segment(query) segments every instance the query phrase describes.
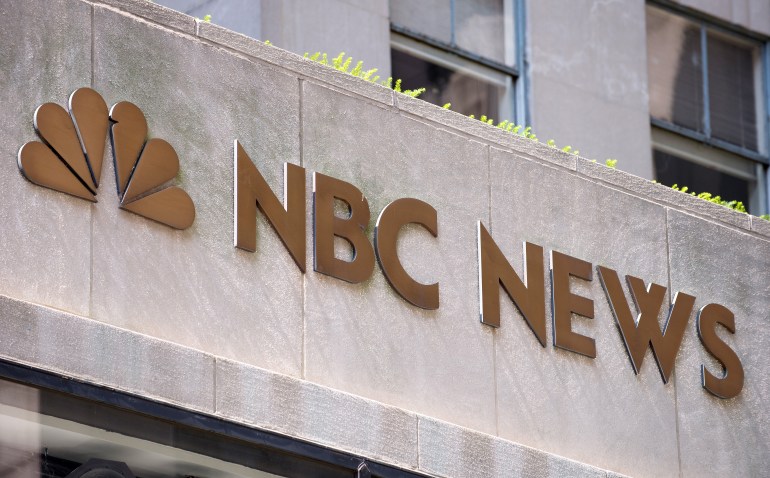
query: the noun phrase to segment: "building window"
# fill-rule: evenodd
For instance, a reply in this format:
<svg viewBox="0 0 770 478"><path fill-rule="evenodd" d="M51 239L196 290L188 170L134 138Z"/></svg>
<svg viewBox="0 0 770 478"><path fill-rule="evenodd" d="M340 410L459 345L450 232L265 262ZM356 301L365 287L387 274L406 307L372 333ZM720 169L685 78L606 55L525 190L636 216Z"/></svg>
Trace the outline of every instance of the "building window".
<svg viewBox="0 0 770 478"><path fill-rule="evenodd" d="M746 199L745 203L753 213L762 213L767 211L764 189L765 165L768 161L765 80L763 76L763 58L765 46L761 41L731 32L702 20L696 20L658 6L648 5L646 17L648 70L651 120L653 127L654 165L657 179L665 184L675 183L688 185L692 190L705 190L728 199Z"/></svg>
<svg viewBox="0 0 770 478"><path fill-rule="evenodd" d="M425 87L426 91L421 98L438 105L451 103L453 110L464 114L485 115L492 118L525 121L523 94L523 83L518 81L522 38L520 29L516 24L523 16L523 3L518 0L435 0L416 2L408 0L390 0L390 12L392 36L391 49L392 76L401 79L405 88Z"/></svg>

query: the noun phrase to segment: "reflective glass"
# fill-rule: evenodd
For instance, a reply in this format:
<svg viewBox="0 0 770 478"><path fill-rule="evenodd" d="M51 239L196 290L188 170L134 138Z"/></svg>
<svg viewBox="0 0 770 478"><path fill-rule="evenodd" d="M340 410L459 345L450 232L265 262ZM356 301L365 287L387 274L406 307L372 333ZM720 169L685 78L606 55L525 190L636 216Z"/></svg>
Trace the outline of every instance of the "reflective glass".
<svg viewBox="0 0 770 478"><path fill-rule="evenodd" d="M419 33L448 44L451 42L451 0L390 0L390 14L391 22L399 26L404 27L414 32Z"/></svg>
<svg viewBox="0 0 770 478"><path fill-rule="evenodd" d="M718 170L706 167L678 157L659 150L653 150L656 180L667 186L676 184L680 186L687 186L690 192L709 192L716 195L720 195L723 199L728 201L735 200L742 201L747 208L749 207L750 187L749 181L727 174Z"/></svg>
<svg viewBox="0 0 770 478"><path fill-rule="evenodd" d="M653 117L700 132L704 132L703 121L703 79L700 28L694 23L654 7L647 7L647 47L650 105L650 112Z"/></svg>
<svg viewBox="0 0 770 478"><path fill-rule="evenodd" d="M728 36L709 32L707 46L710 112L712 137L720 139L753 151L758 151L758 137L757 96L755 92L755 66L759 58L759 46L741 42Z"/></svg>
<svg viewBox="0 0 770 478"><path fill-rule="evenodd" d="M505 32L503 0L456 0L455 27L456 42L459 47L500 63L505 63ZM513 32L511 32L510 45L514 44Z"/></svg>
<svg viewBox="0 0 770 478"><path fill-rule="evenodd" d="M452 110L468 115L473 114L478 117L482 114L492 118L498 119L500 102L505 90L503 86L498 85L485 81L474 76L447 68L392 48L391 55L393 78L401 78L404 89L426 88L426 92L422 94L419 98L440 106L448 103L452 103Z"/></svg>

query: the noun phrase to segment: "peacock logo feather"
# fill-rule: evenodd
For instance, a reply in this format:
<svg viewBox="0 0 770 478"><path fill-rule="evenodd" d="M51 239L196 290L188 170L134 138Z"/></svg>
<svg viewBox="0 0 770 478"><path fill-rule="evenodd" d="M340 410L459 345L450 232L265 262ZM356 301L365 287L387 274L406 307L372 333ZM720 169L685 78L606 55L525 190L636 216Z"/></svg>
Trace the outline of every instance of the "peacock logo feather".
<svg viewBox="0 0 770 478"><path fill-rule="evenodd" d="M163 139L156 138L148 139L148 126L143 113L136 105L125 101L117 103L109 110L102 96L91 88L79 88L70 95L67 110L55 103L46 103L38 107L34 114L34 127L42 142L32 141L23 145L18 152L18 166L24 176L35 184L95 202L101 174L106 138L109 132L112 147L117 191L120 201L120 208L178 229L185 229L191 226L195 217L195 207L189 195L178 186L161 187L178 175L179 159L173 147Z"/></svg>

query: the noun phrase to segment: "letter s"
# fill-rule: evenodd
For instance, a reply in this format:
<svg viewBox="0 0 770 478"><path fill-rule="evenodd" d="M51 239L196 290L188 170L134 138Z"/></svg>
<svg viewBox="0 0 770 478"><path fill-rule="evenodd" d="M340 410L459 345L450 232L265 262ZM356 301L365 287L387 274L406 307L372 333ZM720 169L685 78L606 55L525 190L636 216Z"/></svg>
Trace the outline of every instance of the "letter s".
<svg viewBox="0 0 770 478"><path fill-rule="evenodd" d="M697 324L698 335L706 350L724 366L724 376L719 378L708 371L704 365L701 366L703 387L711 393L720 398L727 399L737 396L741 392L744 382L744 371L740 360L735 352L723 341L719 337L716 332L716 324L724 326L731 333L735 334L735 321L734 314L724 306L717 304L708 304L698 311Z"/></svg>

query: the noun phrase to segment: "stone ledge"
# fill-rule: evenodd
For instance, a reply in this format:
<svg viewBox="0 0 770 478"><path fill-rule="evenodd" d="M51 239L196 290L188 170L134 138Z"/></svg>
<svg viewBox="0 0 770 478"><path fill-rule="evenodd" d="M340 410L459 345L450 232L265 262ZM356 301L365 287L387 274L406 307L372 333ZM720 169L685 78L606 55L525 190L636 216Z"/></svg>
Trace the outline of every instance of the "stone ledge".
<svg viewBox="0 0 770 478"><path fill-rule="evenodd" d="M93 2L113 7L159 24L194 36L196 32L196 22L195 18L167 7L162 6L147 0L91 0Z"/></svg>
<svg viewBox="0 0 770 478"><path fill-rule="evenodd" d="M394 407L305 381L225 359L217 359L216 370L217 375L216 414L229 420L241 422L347 451L404 468L415 469L417 465L417 420L416 415Z"/></svg>
<svg viewBox="0 0 770 478"><path fill-rule="evenodd" d="M449 469L457 476L509 476L515 472L546 477L572 475L605 477L604 471L554 455L455 425L316 384L225 359L47 307L0 296L0 326L5 331L0 337L0 358L65 376L240 423L250 425L357 454L398 467L445 476ZM467 448L469 440L476 445Z"/></svg>
<svg viewBox="0 0 770 478"><path fill-rule="evenodd" d="M454 476L473 477L501 477L522 476L544 478L573 476L603 478L618 478L624 476L505 440L430 418L419 416L419 470L425 472L444 477Z"/></svg>
<svg viewBox="0 0 770 478"><path fill-rule="evenodd" d="M387 105L392 105L393 101L390 89L338 71L277 47L266 45L262 42L211 23L198 22L198 36L203 39L252 57L271 63L298 74L316 80L344 91L351 92Z"/></svg>
<svg viewBox="0 0 770 478"><path fill-rule="evenodd" d="M484 139L496 146L504 148L510 151L528 155L535 159L550 162L574 171L576 167L576 160L577 156L563 152L558 149L550 147L545 144L527 139L521 136L507 132L456 112L439 107L428 102L393 92L396 107L401 111L430 120L443 126L447 126L461 132Z"/></svg>
<svg viewBox="0 0 770 478"><path fill-rule="evenodd" d="M213 413L214 395L214 358L210 355L154 338L47 307L0 296L0 357L111 388L144 396L198 411Z"/></svg>
<svg viewBox="0 0 770 478"><path fill-rule="evenodd" d="M648 199L687 210L705 218L716 220L731 226L745 230L750 230L751 215L738 212L723 206L712 203L675 190L671 188L614 168L610 168L604 165L580 158L577 163L577 172L611 185L615 185Z"/></svg>
<svg viewBox="0 0 770 478"><path fill-rule="evenodd" d="M751 229L752 231L767 237L770 237L770 221L765 220L760 218L756 216L750 216L751 224Z"/></svg>

